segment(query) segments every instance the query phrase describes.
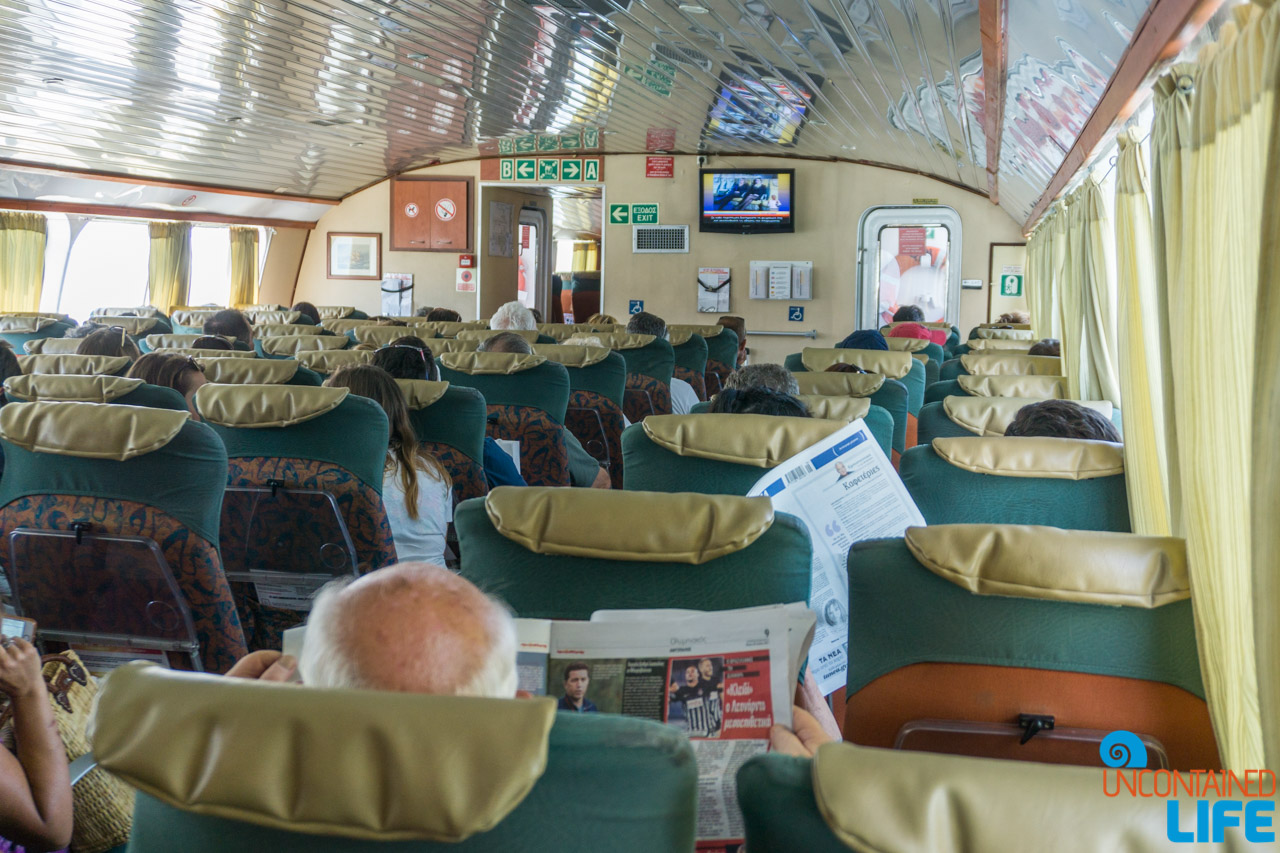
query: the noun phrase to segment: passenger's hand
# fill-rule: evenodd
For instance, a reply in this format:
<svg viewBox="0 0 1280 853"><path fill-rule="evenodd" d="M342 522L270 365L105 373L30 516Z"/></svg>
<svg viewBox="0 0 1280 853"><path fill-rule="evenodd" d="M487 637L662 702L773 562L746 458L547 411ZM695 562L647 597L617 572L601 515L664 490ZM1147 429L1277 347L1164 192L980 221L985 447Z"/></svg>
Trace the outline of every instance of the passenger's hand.
<svg viewBox="0 0 1280 853"><path fill-rule="evenodd" d="M8 695L15 702L25 700L44 693L45 686L41 672L40 656L34 646L24 639L6 637L0 643L0 691Z"/></svg>
<svg viewBox="0 0 1280 853"><path fill-rule="evenodd" d="M600 467L591 488L602 489L611 489L612 485L611 478L608 471L604 467Z"/></svg>
<svg viewBox="0 0 1280 853"><path fill-rule="evenodd" d="M770 730L770 739L771 751L801 757L811 758L821 745L834 741L812 715L798 706L793 706L793 730L776 723Z"/></svg>
<svg viewBox="0 0 1280 853"><path fill-rule="evenodd" d="M238 661L227 673L228 677L277 682L286 682L292 679L297 669L297 659L273 650L261 650L250 653Z"/></svg>

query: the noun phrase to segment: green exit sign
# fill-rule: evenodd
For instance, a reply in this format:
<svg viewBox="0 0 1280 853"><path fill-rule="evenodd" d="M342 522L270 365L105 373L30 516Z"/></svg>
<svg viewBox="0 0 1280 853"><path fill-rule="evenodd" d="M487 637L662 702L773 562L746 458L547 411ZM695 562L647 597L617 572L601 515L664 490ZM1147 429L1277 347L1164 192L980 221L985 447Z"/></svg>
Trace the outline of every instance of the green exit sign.
<svg viewBox="0 0 1280 853"><path fill-rule="evenodd" d="M659 203L633 203L631 206L631 224L658 224L659 220Z"/></svg>

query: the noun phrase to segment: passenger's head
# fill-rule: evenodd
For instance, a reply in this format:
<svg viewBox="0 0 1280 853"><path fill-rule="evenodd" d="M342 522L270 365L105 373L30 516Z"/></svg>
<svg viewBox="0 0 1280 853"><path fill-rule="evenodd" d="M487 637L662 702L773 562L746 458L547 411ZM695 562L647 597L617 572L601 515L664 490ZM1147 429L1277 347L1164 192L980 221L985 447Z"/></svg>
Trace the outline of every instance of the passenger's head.
<svg viewBox="0 0 1280 853"><path fill-rule="evenodd" d="M16 354L10 344L6 341L0 340L0 383L13 376L21 375L23 372Z"/></svg>
<svg viewBox="0 0 1280 853"><path fill-rule="evenodd" d="M134 362L128 373L128 377L140 379L149 384L172 388L182 394L187 402L188 408L192 415L198 415L193 400L195 394L203 385L207 384L203 369L194 359L188 356L175 353L152 352L143 355Z"/></svg>
<svg viewBox="0 0 1280 853"><path fill-rule="evenodd" d="M1121 438L1115 426L1106 418L1096 411L1072 401L1060 400L1050 400L1023 406L1006 429L1005 436L1076 438L1115 442L1120 442Z"/></svg>
<svg viewBox="0 0 1280 853"><path fill-rule="evenodd" d="M531 331L536 329L536 322L532 313L518 301L511 301L500 306L490 319L490 328L496 330L520 330Z"/></svg>
<svg viewBox="0 0 1280 853"><path fill-rule="evenodd" d="M224 350L232 350L233 348L231 343L222 337L211 335L205 335L195 339L192 344L192 348L201 349Z"/></svg>
<svg viewBox="0 0 1280 853"><path fill-rule="evenodd" d="M476 351L484 352L526 354L533 354L532 345L521 336L511 333L504 333L492 336L480 342Z"/></svg>
<svg viewBox="0 0 1280 853"><path fill-rule="evenodd" d="M535 329L537 324L543 324L543 317L539 309L535 308L529 308L528 310L533 317L535 321Z"/></svg>
<svg viewBox="0 0 1280 853"><path fill-rule="evenodd" d="M919 306L913 305L903 305L893 315L892 322L912 322L923 323L925 320L924 312Z"/></svg>
<svg viewBox="0 0 1280 853"><path fill-rule="evenodd" d="M384 370L395 379L434 380L439 376L432 352L425 342L415 336L404 336L375 351L371 363Z"/></svg>
<svg viewBox="0 0 1280 853"><path fill-rule="evenodd" d="M596 313L587 318L585 322L590 325L617 325L617 319L611 315L600 313Z"/></svg>
<svg viewBox="0 0 1280 853"><path fill-rule="evenodd" d="M298 302L292 306L292 311L298 312L311 319L314 324L319 325L321 321L319 310L314 304L307 302Z"/></svg>
<svg viewBox="0 0 1280 853"><path fill-rule="evenodd" d="M253 330L248 318L240 311L232 309L225 309L217 312L205 321L202 331L207 335L219 335L229 337L246 346L253 346Z"/></svg>
<svg viewBox="0 0 1280 853"><path fill-rule="evenodd" d="M727 315L721 317L717 320L717 324L735 332L737 336L740 350L745 348L747 337L745 319L739 316Z"/></svg>
<svg viewBox="0 0 1280 853"><path fill-rule="evenodd" d="M135 361L142 356L140 350L124 328L117 326L111 326L98 329L82 339L75 352L80 355L92 355L116 357L125 357Z"/></svg>
<svg viewBox="0 0 1280 853"><path fill-rule="evenodd" d="M843 362L835 362L827 367L823 372L854 373L866 373L869 372L857 365Z"/></svg>
<svg viewBox="0 0 1280 853"><path fill-rule="evenodd" d="M666 323L662 318L648 312L640 312L630 316L626 329L627 334L634 334L651 335L657 338L666 338L667 334Z"/></svg>
<svg viewBox="0 0 1280 853"><path fill-rule="evenodd" d="M77 326L77 327L66 333L65 337L82 339L101 329L107 328L104 324L88 321Z"/></svg>
<svg viewBox="0 0 1280 853"><path fill-rule="evenodd" d="M390 431L388 448L393 452L403 447L411 451L416 450L417 440L408 413L408 409L403 393L389 372L373 364L343 365L332 373L325 382L325 386L349 389L351 393L370 399L379 404L388 417Z"/></svg>
<svg viewBox="0 0 1280 853"><path fill-rule="evenodd" d="M799 387L794 374L781 365L769 363L761 363L742 367L730 374L724 387L741 391L753 388L763 388L781 394L795 396L799 394Z"/></svg>
<svg viewBox="0 0 1280 853"><path fill-rule="evenodd" d="M373 318L376 326L393 327L407 327L408 324L403 320L397 318L382 316Z"/></svg>
<svg viewBox="0 0 1280 853"><path fill-rule="evenodd" d="M1051 356L1060 357L1061 353L1060 348L1060 341L1057 339L1047 338L1039 341L1031 346L1028 352L1029 355L1038 356Z"/></svg>
<svg viewBox="0 0 1280 853"><path fill-rule="evenodd" d="M877 330L860 330L852 333L839 343L835 348L871 350L888 350L888 346L883 335Z"/></svg>
<svg viewBox="0 0 1280 853"><path fill-rule="evenodd" d="M579 703L584 697L590 682L590 673L588 665L580 662L568 664L563 676L564 695Z"/></svg>
<svg viewBox="0 0 1280 853"><path fill-rule="evenodd" d="M790 395L784 394L757 387L744 390L724 389L714 397L709 412L716 413L758 414L763 415L797 417L811 417L803 402Z"/></svg>
<svg viewBox="0 0 1280 853"><path fill-rule="evenodd" d="M363 575L360 579L346 578L328 583L315 597L307 624L306 639L298 667L302 680L309 686L496 698L513 698L517 689L515 624L506 609L460 576L440 567L422 563L404 563Z"/></svg>
<svg viewBox="0 0 1280 853"><path fill-rule="evenodd" d="M1003 324L1029 324L1030 320L1029 313L1021 311L1014 311L1001 314L996 322Z"/></svg>
<svg viewBox="0 0 1280 853"><path fill-rule="evenodd" d="M451 309L443 308L433 308L425 315L427 320L431 322L461 322L462 319L460 313Z"/></svg>

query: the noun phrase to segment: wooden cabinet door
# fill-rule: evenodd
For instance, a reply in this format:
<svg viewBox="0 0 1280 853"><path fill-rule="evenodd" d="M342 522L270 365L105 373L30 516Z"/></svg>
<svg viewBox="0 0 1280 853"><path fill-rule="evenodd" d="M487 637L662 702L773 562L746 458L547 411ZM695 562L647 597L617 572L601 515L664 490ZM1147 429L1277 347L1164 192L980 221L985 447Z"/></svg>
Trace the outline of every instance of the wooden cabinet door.
<svg viewBox="0 0 1280 853"><path fill-rule="evenodd" d="M426 250L431 248L433 214L430 198L430 188L434 181L392 180L391 193L391 234L390 249L394 251L415 250Z"/></svg>
<svg viewBox="0 0 1280 853"><path fill-rule="evenodd" d="M472 180L463 178L398 178L392 180L391 199L391 251L429 251L471 253L472 215Z"/></svg>
<svg viewBox="0 0 1280 853"><path fill-rule="evenodd" d="M469 184L465 181L442 181L430 181L431 217L431 248L441 251L469 252Z"/></svg>

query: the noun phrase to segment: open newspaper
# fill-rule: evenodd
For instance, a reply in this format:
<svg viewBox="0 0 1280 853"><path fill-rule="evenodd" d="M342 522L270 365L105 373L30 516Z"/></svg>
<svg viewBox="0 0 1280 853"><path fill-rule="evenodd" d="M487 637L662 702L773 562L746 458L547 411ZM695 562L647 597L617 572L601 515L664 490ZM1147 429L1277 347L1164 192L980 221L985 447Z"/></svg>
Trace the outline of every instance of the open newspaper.
<svg viewBox="0 0 1280 853"><path fill-rule="evenodd" d="M754 485L747 496L770 496L775 510L793 515L805 523L813 543L813 555L810 606L818 616L809 662L821 691L827 695L845 685L847 679L849 602L847 558L851 545L862 540L902 536L907 527L926 523L895 470L861 418L771 470Z"/></svg>

